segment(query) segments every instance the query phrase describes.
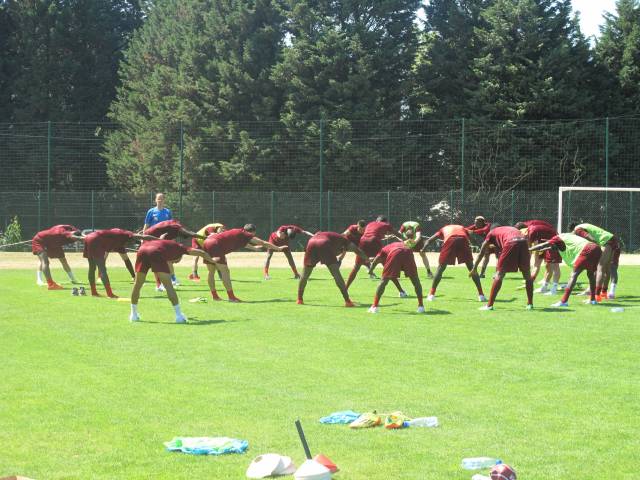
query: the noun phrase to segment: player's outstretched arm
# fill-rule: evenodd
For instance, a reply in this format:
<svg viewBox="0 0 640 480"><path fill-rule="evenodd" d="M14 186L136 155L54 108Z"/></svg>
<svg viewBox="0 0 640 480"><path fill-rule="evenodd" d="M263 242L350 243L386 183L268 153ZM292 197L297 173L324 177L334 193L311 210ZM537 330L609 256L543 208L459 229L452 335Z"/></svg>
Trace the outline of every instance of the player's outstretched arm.
<svg viewBox="0 0 640 480"><path fill-rule="evenodd" d="M159 238L151 235L141 234L134 234L133 237L134 239L148 241L152 240L156 240Z"/></svg>
<svg viewBox="0 0 640 480"><path fill-rule="evenodd" d="M261 239L256 237L253 237L249 242L250 244L263 247L269 250L271 250L281 252L288 249L288 246L285 246L279 247Z"/></svg>
<svg viewBox="0 0 640 480"><path fill-rule="evenodd" d="M375 268L381 261L381 258L378 254L371 263L369 267L369 274L371 275L373 272Z"/></svg>
<svg viewBox="0 0 640 480"><path fill-rule="evenodd" d="M473 275L477 274L477 269L480 263L487 253L487 252L489 248L489 242L485 240L482 244L480 250L480 251L474 262L472 269L469 273L469 276L473 276Z"/></svg>
<svg viewBox="0 0 640 480"><path fill-rule="evenodd" d="M597 241L585 230L581 228L576 227L573 232L574 234L584 238L593 243L597 243Z"/></svg>
<svg viewBox="0 0 640 480"><path fill-rule="evenodd" d="M184 227L180 229L180 232L183 236L194 237L201 239L205 239L206 237L197 233L184 228Z"/></svg>
<svg viewBox="0 0 640 480"><path fill-rule="evenodd" d="M554 247L548 242L544 242L533 246L529 248L529 251L535 252L536 251L544 251L552 249Z"/></svg>
<svg viewBox="0 0 640 480"><path fill-rule="evenodd" d="M198 249L191 249L186 253L191 256L196 256L202 258L207 261L216 264L216 259L212 258L208 253L202 250Z"/></svg>
<svg viewBox="0 0 640 480"><path fill-rule="evenodd" d="M313 237L314 234L308 231L304 230L302 230L303 231L301 232L309 237Z"/></svg>
<svg viewBox="0 0 640 480"><path fill-rule="evenodd" d="M426 250L430 244L434 242L438 237L438 234L436 233L428 238L425 242L425 243L421 251L422 252L426 251Z"/></svg>

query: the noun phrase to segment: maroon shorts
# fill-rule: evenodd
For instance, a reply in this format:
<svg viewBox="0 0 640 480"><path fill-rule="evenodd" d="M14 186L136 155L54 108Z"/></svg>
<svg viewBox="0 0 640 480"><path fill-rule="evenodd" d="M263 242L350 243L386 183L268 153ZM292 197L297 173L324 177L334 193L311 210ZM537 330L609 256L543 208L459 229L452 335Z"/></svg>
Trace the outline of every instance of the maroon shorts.
<svg viewBox="0 0 640 480"><path fill-rule="evenodd" d="M550 249L545 251L543 257L546 264L560 264L562 263L562 259L560 255L557 250L553 249Z"/></svg>
<svg viewBox="0 0 640 480"><path fill-rule="evenodd" d="M404 272L406 277L413 277L417 276L417 268L412 251L405 249L397 249L389 253L384 263L382 278L389 279L399 278L401 272Z"/></svg>
<svg viewBox="0 0 640 480"><path fill-rule="evenodd" d="M505 273L516 272L519 270L522 272L530 272L530 255L527 241L524 239L507 242L504 246L499 256L496 270Z"/></svg>
<svg viewBox="0 0 640 480"><path fill-rule="evenodd" d="M213 258L219 257L219 261L217 263L226 265L227 261L225 253L221 251L218 245L214 244L210 245L208 250L206 250L209 255ZM212 263L208 261L203 259L204 264L212 264Z"/></svg>
<svg viewBox="0 0 640 480"><path fill-rule="evenodd" d="M376 238L362 238L359 243L359 247L369 258L374 257L378 254L383 247L382 241ZM356 256L355 265L362 265L366 263L360 256Z"/></svg>
<svg viewBox="0 0 640 480"><path fill-rule="evenodd" d="M305 250L304 263L305 267L314 267L319 263L326 265L338 264L337 257L331 247L331 243L330 239L319 237L321 238L313 237L308 242Z"/></svg>
<svg viewBox="0 0 640 480"><path fill-rule="evenodd" d="M107 252L102 246L99 241L94 238L85 239L83 251L83 257L90 259L104 259Z"/></svg>
<svg viewBox="0 0 640 480"><path fill-rule="evenodd" d="M276 246L288 246L289 244L289 238L286 238L282 239L273 233L268 237L268 242Z"/></svg>
<svg viewBox="0 0 640 480"><path fill-rule="evenodd" d="M618 266L619 264L619 260L621 252L621 248L618 240L615 236L605 245L609 245L612 248L613 252L611 261L611 265L614 266Z"/></svg>
<svg viewBox="0 0 640 480"><path fill-rule="evenodd" d="M602 250L598 245L593 243L589 243L584 247L574 263L574 270L585 270L595 272L597 268L599 262L602 255Z"/></svg>
<svg viewBox="0 0 640 480"><path fill-rule="evenodd" d="M32 240L32 252L34 255L38 255L43 252L45 252L49 258L65 258L64 251L62 245L46 245L37 235Z"/></svg>
<svg viewBox="0 0 640 480"><path fill-rule="evenodd" d="M135 271L146 274L150 268L155 273L165 273L169 274L170 272L169 266L166 260L165 261L159 253L143 251L138 251L135 266Z"/></svg>
<svg viewBox="0 0 640 480"><path fill-rule="evenodd" d="M473 258L469 242L464 236L451 236L443 244L439 257L439 265L453 265L463 263L473 262Z"/></svg>

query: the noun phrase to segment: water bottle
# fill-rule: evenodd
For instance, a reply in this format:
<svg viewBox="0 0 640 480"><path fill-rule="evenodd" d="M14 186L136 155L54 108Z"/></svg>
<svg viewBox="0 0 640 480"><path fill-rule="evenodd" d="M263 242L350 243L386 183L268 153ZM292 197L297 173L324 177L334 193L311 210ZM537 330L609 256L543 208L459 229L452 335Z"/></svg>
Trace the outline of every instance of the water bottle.
<svg viewBox="0 0 640 480"><path fill-rule="evenodd" d="M437 417L421 417L405 422L407 426L412 427L438 427L438 421Z"/></svg>
<svg viewBox="0 0 640 480"><path fill-rule="evenodd" d="M476 474L472 476L471 480L491 480L490 477L485 476L480 474Z"/></svg>
<svg viewBox="0 0 640 480"><path fill-rule="evenodd" d="M624 312L624 308L622 307L612 307L610 311L614 313L619 313Z"/></svg>
<svg viewBox="0 0 640 480"><path fill-rule="evenodd" d="M462 461L462 468L468 470L477 470L492 467L497 464L501 464L502 460L490 457L475 457L473 458L464 458Z"/></svg>

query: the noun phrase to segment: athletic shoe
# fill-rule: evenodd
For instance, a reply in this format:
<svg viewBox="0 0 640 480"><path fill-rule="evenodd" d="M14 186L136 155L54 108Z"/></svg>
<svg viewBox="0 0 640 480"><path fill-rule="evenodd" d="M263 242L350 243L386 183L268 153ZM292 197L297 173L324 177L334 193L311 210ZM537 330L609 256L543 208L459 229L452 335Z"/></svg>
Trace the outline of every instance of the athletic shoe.
<svg viewBox="0 0 640 480"><path fill-rule="evenodd" d="M583 302L583 303L589 305L598 305L599 303L597 299L595 300L588 299Z"/></svg>
<svg viewBox="0 0 640 480"><path fill-rule="evenodd" d="M113 294L107 294L108 298L116 299L120 298L118 296L112 293Z"/></svg>
<svg viewBox="0 0 640 480"><path fill-rule="evenodd" d="M295 280L300 280L301 277L300 274L295 274L294 277Z"/></svg>
<svg viewBox="0 0 640 480"><path fill-rule="evenodd" d="M228 299L229 302L234 303L243 303L241 302L243 301L236 297L232 297Z"/></svg>
<svg viewBox="0 0 640 480"><path fill-rule="evenodd" d="M525 310L533 310L533 305L531 304L527 304L525 308L527 309Z"/></svg>
<svg viewBox="0 0 640 480"><path fill-rule="evenodd" d="M264 280L271 280L271 279L270 275L266 274L264 276Z"/></svg>
<svg viewBox="0 0 640 480"><path fill-rule="evenodd" d="M482 274L479 274L479 278L485 278L485 274L484 273L480 273Z"/></svg>
<svg viewBox="0 0 640 480"><path fill-rule="evenodd" d="M297 299L296 303L299 305L303 305L304 304L303 299Z"/></svg>
<svg viewBox="0 0 640 480"><path fill-rule="evenodd" d="M374 273L370 273L369 276L370 279L373 280L377 280L378 278L378 276Z"/></svg>
<svg viewBox="0 0 640 480"><path fill-rule="evenodd" d="M493 311L494 309L494 307L493 306L485 305L479 308L480 311Z"/></svg>
<svg viewBox="0 0 640 480"><path fill-rule="evenodd" d="M177 280L172 280L172 285L175 287L180 286L180 284L178 280L176 279Z"/></svg>
<svg viewBox="0 0 640 480"><path fill-rule="evenodd" d="M402 298L408 298L408 294L406 292L402 291L400 292L399 293L399 297Z"/></svg>
<svg viewBox="0 0 640 480"><path fill-rule="evenodd" d="M84 296L86 296L86 291L84 287L82 286L80 287L79 288L79 295Z"/></svg>
<svg viewBox="0 0 640 480"><path fill-rule="evenodd" d="M433 279L434 276L432 272L430 271L428 271L427 274L427 278L429 279Z"/></svg>
<svg viewBox="0 0 640 480"><path fill-rule="evenodd" d="M140 321L140 317L136 314L131 313L129 318L130 322L136 322Z"/></svg>
<svg viewBox="0 0 640 480"><path fill-rule="evenodd" d="M550 307L561 308L569 307L569 306L568 302L564 302L560 301L550 305L552 306Z"/></svg>
<svg viewBox="0 0 640 480"><path fill-rule="evenodd" d="M39 280L37 280L37 286L46 286L47 284L46 282Z"/></svg>
<svg viewBox="0 0 640 480"><path fill-rule="evenodd" d="M48 290L61 290L65 288L56 283L52 283L51 285L48 285Z"/></svg>
<svg viewBox="0 0 640 480"><path fill-rule="evenodd" d="M73 287L71 292L73 296L78 296L79 294L78 288L74 287Z"/></svg>
<svg viewBox="0 0 640 480"><path fill-rule="evenodd" d="M609 292L607 296L608 299L615 299L615 293Z"/></svg>
<svg viewBox="0 0 640 480"><path fill-rule="evenodd" d="M556 291L550 290L543 293L543 295L548 296L558 295L557 294L559 293Z"/></svg>
<svg viewBox="0 0 640 480"><path fill-rule="evenodd" d="M534 293L543 294L548 292L549 291L548 287L540 287L534 291Z"/></svg>
<svg viewBox="0 0 640 480"><path fill-rule="evenodd" d="M487 300L487 298L483 295L478 295L478 301L481 302L486 302Z"/></svg>
<svg viewBox="0 0 640 480"><path fill-rule="evenodd" d="M185 315L181 315L177 317L176 318L175 322L179 324L183 324L187 323L187 317L183 316Z"/></svg>
<svg viewBox="0 0 640 480"><path fill-rule="evenodd" d="M379 313L379 307L376 306L372 306L368 309L368 313L375 314Z"/></svg>
<svg viewBox="0 0 640 480"><path fill-rule="evenodd" d="M193 274L189 274L188 279L194 281L199 282L201 280L198 274L196 273L197 274L191 273Z"/></svg>
<svg viewBox="0 0 640 480"><path fill-rule="evenodd" d="M355 304L350 300L349 300L345 302L345 307L349 308L354 307L355 307Z"/></svg>
<svg viewBox="0 0 640 480"><path fill-rule="evenodd" d="M156 292L165 292L165 289L163 285L158 285L160 286L156 286Z"/></svg>
<svg viewBox="0 0 640 480"><path fill-rule="evenodd" d="M417 313L425 313L425 307L423 306L419 306L417 309Z"/></svg>
<svg viewBox="0 0 640 480"><path fill-rule="evenodd" d="M430 302L433 302L435 299L435 295L431 294L428 295L426 300Z"/></svg>

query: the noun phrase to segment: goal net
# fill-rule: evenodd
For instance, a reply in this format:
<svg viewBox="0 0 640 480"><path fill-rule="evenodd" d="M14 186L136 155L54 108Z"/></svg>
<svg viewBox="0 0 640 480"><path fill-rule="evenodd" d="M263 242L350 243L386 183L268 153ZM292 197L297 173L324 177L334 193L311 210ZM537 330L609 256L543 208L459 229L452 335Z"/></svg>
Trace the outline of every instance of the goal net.
<svg viewBox="0 0 640 480"><path fill-rule="evenodd" d="M622 240L624 250L629 252L640 250L640 188L582 187L566 187L560 186L558 192L558 214L557 227L558 231L567 231L569 224L585 222L600 226L614 233Z"/></svg>

